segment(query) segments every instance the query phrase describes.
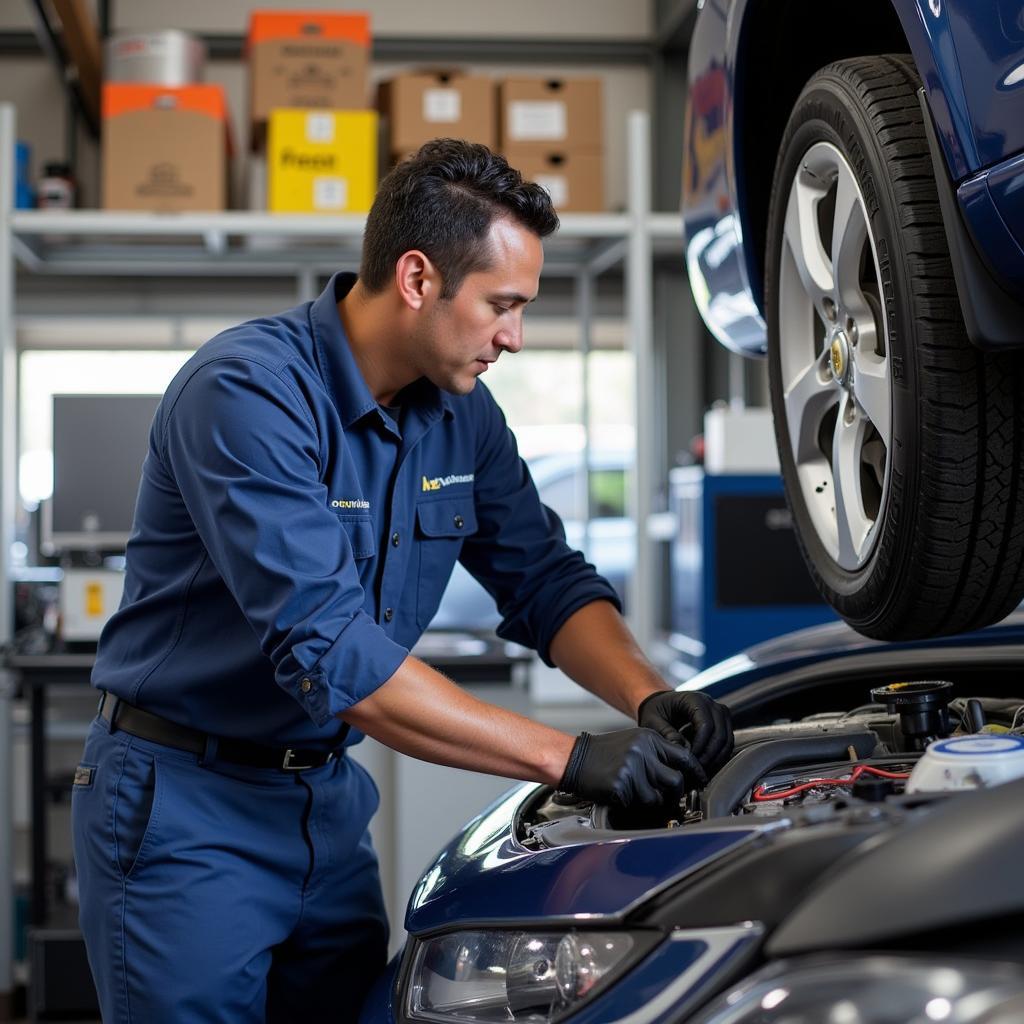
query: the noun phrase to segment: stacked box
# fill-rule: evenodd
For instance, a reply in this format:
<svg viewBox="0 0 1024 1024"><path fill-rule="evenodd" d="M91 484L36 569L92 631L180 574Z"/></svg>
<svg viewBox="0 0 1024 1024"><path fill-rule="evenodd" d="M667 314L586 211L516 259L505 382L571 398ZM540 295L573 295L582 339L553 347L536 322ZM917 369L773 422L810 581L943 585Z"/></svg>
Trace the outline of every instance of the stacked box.
<svg viewBox="0 0 1024 1024"><path fill-rule="evenodd" d="M279 109L271 111L267 150L267 208L274 212L366 213L372 204L377 181L377 115L374 111Z"/></svg>
<svg viewBox="0 0 1024 1024"><path fill-rule="evenodd" d="M548 191L555 209L560 212L592 212L604 209L603 155L598 152L578 152L571 149L552 149L537 153L527 150L505 150L505 155L511 165L520 171L525 178L540 185Z"/></svg>
<svg viewBox="0 0 1024 1024"><path fill-rule="evenodd" d="M600 79L524 78L504 79L500 87L501 123L501 141L504 148L535 150L554 147L587 151L601 151L603 146L602 103L602 84Z"/></svg>
<svg viewBox="0 0 1024 1024"><path fill-rule="evenodd" d="M464 74L454 70L436 70L400 75L381 84L378 96L378 106L386 122L388 154L395 162L419 149L425 142L438 137L452 137L483 144L495 150L497 142L497 117L494 82L488 77Z"/></svg>
<svg viewBox="0 0 1024 1024"><path fill-rule="evenodd" d="M596 79L510 78L501 83L499 98L502 152L512 165L550 191L555 207L561 212L580 212L604 209L604 164L602 82Z"/></svg>
<svg viewBox="0 0 1024 1024"><path fill-rule="evenodd" d="M102 109L103 123L103 208L108 209L166 212L224 210L227 204L230 139L226 99L219 85L203 84L174 87L129 83L106 83L103 87Z"/></svg>
<svg viewBox="0 0 1024 1024"><path fill-rule="evenodd" d="M254 11L250 17L247 50L252 148L262 148L271 110L278 108L299 108L361 110L368 106L368 67L370 56L370 24L368 14L360 13Z"/></svg>
<svg viewBox="0 0 1024 1024"><path fill-rule="evenodd" d="M378 177L377 114L368 109L368 70L371 38L369 16L364 13L321 11L259 11L251 13L247 44L252 154L249 161L248 186L249 206L277 212L367 212L372 202Z"/></svg>

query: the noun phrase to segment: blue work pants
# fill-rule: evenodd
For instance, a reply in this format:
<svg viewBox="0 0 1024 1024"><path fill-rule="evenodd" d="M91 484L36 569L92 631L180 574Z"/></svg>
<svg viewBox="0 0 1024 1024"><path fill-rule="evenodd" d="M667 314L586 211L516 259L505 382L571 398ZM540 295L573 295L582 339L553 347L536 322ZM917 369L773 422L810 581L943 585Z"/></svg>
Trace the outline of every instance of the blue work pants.
<svg viewBox="0 0 1024 1024"><path fill-rule="evenodd" d="M131 736L97 717L90 730L72 798L73 838L81 901L80 919L105 1024L264 1024L356 1021L364 996L386 963L387 927L376 859L366 827L379 802L376 788L367 771L346 756L302 772L246 767L210 760Z"/></svg>

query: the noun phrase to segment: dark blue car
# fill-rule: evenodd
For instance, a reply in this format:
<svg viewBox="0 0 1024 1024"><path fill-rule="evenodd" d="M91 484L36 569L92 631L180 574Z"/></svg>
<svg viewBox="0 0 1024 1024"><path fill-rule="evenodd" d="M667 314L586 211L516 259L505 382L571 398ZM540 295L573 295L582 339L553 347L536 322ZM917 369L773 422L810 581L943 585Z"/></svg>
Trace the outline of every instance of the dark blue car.
<svg viewBox="0 0 1024 1024"><path fill-rule="evenodd" d="M724 345L747 355L766 355L780 462L797 531L810 570L825 599L857 630L878 638L905 639L970 630L1003 618L1024 596L1024 382L1020 347L1024 342L1024 6L1016 0L859 0L851 4L809 0L700 0L689 54L683 192L687 266L694 296L709 329Z"/></svg>
<svg viewBox="0 0 1024 1024"><path fill-rule="evenodd" d="M735 753L708 785L651 814L597 806L540 785L520 785L469 823L424 873L411 898L405 923L411 936L362 1011L365 1024L489 1022L619 1024L1003 1024L1024 1020L1024 884L1019 867L1024 838L1024 614L981 633L926 642L887 644L865 639L838 622L753 648L689 681L729 703L738 727Z"/></svg>

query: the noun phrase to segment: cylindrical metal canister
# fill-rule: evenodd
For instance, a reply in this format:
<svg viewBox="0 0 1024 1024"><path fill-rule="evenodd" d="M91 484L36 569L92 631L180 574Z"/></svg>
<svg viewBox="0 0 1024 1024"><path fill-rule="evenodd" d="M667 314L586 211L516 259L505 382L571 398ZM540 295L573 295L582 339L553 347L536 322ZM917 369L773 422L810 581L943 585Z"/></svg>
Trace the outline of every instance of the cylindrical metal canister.
<svg viewBox="0 0 1024 1024"><path fill-rule="evenodd" d="M119 33L109 39L106 45L105 80L113 82L134 82L172 86L186 85L203 81L206 56L206 45L194 35L174 29Z"/></svg>

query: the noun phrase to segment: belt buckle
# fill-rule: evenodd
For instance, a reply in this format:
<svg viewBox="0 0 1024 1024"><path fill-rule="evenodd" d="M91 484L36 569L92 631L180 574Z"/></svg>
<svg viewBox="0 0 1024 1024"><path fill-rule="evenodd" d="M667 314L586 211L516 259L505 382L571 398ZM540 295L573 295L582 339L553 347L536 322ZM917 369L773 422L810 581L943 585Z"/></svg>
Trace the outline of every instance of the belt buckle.
<svg viewBox="0 0 1024 1024"><path fill-rule="evenodd" d="M285 751L281 766L281 770L290 771L298 771L321 766L310 762L298 764L292 762L296 755L296 751L292 748L285 749ZM334 751L328 753L326 760L322 764L328 764L334 757Z"/></svg>
<svg viewBox="0 0 1024 1024"><path fill-rule="evenodd" d="M290 771L297 771L312 767L312 765L307 763L300 764L292 763L296 755L296 751L291 748L285 750L284 756L281 765L281 770Z"/></svg>

